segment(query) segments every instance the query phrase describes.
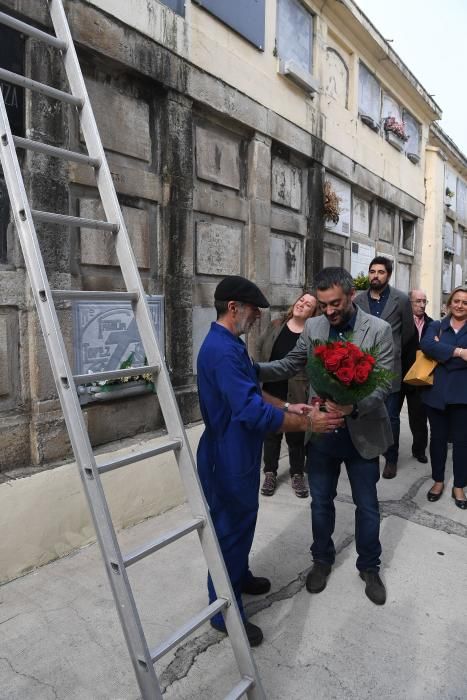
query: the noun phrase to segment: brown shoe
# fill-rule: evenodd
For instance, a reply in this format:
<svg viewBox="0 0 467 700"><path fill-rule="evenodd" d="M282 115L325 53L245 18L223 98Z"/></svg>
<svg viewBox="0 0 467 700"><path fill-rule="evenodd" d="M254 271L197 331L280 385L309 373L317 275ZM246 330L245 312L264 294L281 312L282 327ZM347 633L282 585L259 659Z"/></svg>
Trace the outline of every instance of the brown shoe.
<svg viewBox="0 0 467 700"><path fill-rule="evenodd" d="M397 474L397 465L396 463L386 462L382 475L382 477L386 479L390 479L394 478Z"/></svg>
<svg viewBox="0 0 467 700"><path fill-rule="evenodd" d="M274 493L276 488L277 478L276 474L273 472L265 472L265 478L261 490L261 494L265 496L272 496Z"/></svg>
<svg viewBox="0 0 467 700"><path fill-rule="evenodd" d="M298 498L304 498L308 497L309 493L306 483L305 478L303 474L296 474L292 476L292 487L295 493Z"/></svg>

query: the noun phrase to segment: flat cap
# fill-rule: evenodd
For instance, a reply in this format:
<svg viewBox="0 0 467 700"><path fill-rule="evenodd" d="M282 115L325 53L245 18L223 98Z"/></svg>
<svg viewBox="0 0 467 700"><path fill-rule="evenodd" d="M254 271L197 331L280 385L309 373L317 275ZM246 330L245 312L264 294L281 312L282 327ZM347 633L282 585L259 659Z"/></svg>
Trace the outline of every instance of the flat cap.
<svg viewBox="0 0 467 700"><path fill-rule="evenodd" d="M215 300L220 301L236 301L251 304L260 308L268 308L270 305L268 301L257 286L256 284L241 276L228 276L221 281L216 288L214 295Z"/></svg>

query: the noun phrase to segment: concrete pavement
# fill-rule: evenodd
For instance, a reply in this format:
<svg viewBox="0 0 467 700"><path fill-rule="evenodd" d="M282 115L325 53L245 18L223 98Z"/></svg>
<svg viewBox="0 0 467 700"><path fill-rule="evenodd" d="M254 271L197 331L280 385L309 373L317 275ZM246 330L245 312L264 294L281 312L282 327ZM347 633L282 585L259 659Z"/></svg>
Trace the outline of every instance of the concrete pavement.
<svg viewBox="0 0 467 700"><path fill-rule="evenodd" d="M429 504L425 495L431 483L429 465L421 465L411 457L410 438L403 413L400 466L397 479L378 483L382 514L383 574L389 598L383 607L374 606L364 595L364 587L355 570L354 511L345 470L339 482L336 531L337 560L325 591L312 597L303 586L310 563L309 547L311 536L308 500L296 499L289 485L286 459L282 460L280 486L272 498L261 497L261 508L251 561L253 572L271 577L273 584L270 594L259 599L249 598L247 608L251 619L263 628L266 641L253 652L269 699L367 700L465 700L467 696L467 669L463 620L467 574L467 513L455 508L448 487L439 503ZM139 694L97 547L93 545L0 587L0 699L12 700L137 700ZM196 534L190 536L129 569L142 620L151 646L156 645L188 617L206 605L205 579L206 571ZM207 700L224 697L238 679L227 639L206 625L177 650L156 665L167 700ZM119 538L123 549L130 549L187 518L184 505L120 533Z"/></svg>

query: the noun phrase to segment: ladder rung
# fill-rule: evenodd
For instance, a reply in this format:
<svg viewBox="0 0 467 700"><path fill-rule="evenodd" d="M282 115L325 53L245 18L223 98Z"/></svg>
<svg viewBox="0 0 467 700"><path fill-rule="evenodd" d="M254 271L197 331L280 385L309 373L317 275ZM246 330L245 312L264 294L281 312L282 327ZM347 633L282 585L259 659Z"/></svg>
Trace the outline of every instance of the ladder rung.
<svg viewBox="0 0 467 700"><path fill-rule="evenodd" d="M172 543L189 533L202 528L205 524L205 518L198 517L179 527L165 533L158 538L124 556L123 561L126 568L167 545Z"/></svg>
<svg viewBox="0 0 467 700"><path fill-rule="evenodd" d="M139 298L139 293L135 292L116 292L76 290L50 290L55 301L61 301L87 300L94 301L125 301L136 302Z"/></svg>
<svg viewBox="0 0 467 700"><path fill-rule="evenodd" d="M230 602L226 599L220 598L189 620L186 624L181 627L170 637L164 642L150 651L151 658L154 663L175 646L188 636L205 622L213 617L217 613L226 607Z"/></svg>
<svg viewBox="0 0 467 700"><path fill-rule="evenodd" d="M37 210L30 210L34 220L40 222L44 222L54 224L64 224L76 227L99 229L109 231L116 233L119 229L119 225L108 222L77 217L49 212L45 212Z"/></svg>
<svg viewBox="0 0 467 700"><path fill-rule="evenodd" d="M84 104L84 100L64 91L58 90L49 86L33 80L19 74L0 68L0 79L10 83L24 87L57 100L82 108Z"/></svg>
<svg viewBox="0 0 467 700"><path fill-rule="evenodd" d="M22 33L40 40L56 48L63 50L67 50L67 43L47 33L42 31L7 14L0 12L0 24L10 27Z"/></svg>
<svg viewBox="0 0 467 700"><path fill-rule="evenodd" d="M254 686L254 680L248 677L244 677L225 697L224 700L239 700L248 690Z"/></svg>
<svg viewBox="0 0 467 700"><path fill-rule="evenodd" d="M157 455L162 454L171 450L176 450L181 448L183 443L181 439L173 439L168 441L161 443L154 447L146 449L141 451L135 452L98 464L97 469L100 475L127 465L132 464Z"/></svg>
<svg viewBox="0 0 467 700"><path fill-rule="evenodd" d="M61 158L66 160L85 164L95 168L99 168L101 163L100 159L96 159L86 155L53 146L32 140L16 136L14 136L13 139L16 147L47 154L52 156Z"/></svg>
<svg viewBox="0 0 467 700"><path fill-rule="evenodd" d="M76 385L92 384L93 382L117 379L124 377L128 377L146 374L158 374L159 370L159 366L139 366L137 367L131 367L122 369L92 373L81 375L75 375L73 378Z"/></svg>

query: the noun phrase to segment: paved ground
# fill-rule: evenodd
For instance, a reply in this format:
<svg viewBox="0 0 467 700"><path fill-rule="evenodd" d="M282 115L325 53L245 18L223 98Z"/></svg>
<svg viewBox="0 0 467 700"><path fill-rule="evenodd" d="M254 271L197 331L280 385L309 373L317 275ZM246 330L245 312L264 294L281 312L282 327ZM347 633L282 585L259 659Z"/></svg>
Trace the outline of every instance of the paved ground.
<svg viewBox="0 0 467 700"><path fill-rule="evenodd" d="M385 607L374 606L363 594L363 584L356 574L353 529L353 511L348 482L343 473L339 487L336 535L338 558L325 592L313 597L304 589L304 578L310 565L309 548L310 542L309 503L292 495L287 476L286 459L282 460L281 484L273 498L263 498L251 564L256 574L269 575L274 583L271 593L260 600L249 598L248 613L264 630L266 640L254 653L269 700L297 699L340 700L465 700L467 696L467 671L464 618L467 571L467 513L455 508L447 490L440 502L430 505L425 496L430 483L428 467L412 460L408 430L403 426L399 475L392 481L380 480L379 491L382 507L383 576L389 593ZM139 695L96 546L91 546L0 588L0 699L5 700L136 700ZM182 622L205 605L205 569L196 536L189 537L129 569L144 626L151 646L162 640ZM238 680L228 641L206 625L194 637L156 666L168 700L209 700L223 697ZM130 549L186 518L186 510L183 506L119 534L123 549Z"/></svg>

